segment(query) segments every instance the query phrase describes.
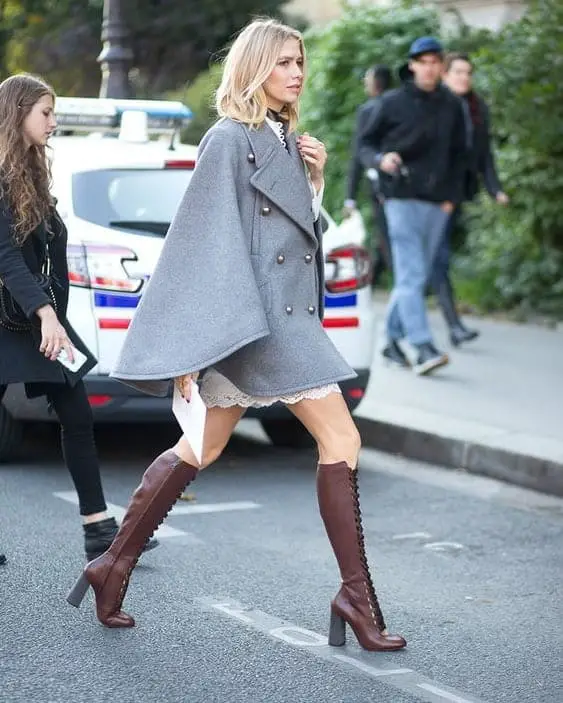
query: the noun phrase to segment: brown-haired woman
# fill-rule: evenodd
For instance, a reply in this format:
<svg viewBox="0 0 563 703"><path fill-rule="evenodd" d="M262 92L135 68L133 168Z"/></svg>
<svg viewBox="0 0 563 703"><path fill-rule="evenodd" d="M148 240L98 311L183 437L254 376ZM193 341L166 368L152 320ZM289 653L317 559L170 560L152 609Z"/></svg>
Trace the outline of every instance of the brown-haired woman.
<svg viewBox="0 0 563 703"><path fill-rule="evenodd" d="M38 77L23 74L13 76L0 83L0 279L7 295L31 324L14 326L0 316L0 403L9 384L24 383L28 397L45 396L61 423L61 435L64 458L77 492L83 523L86 556L90 560L108 548L118 528L115 520L107 515L94 438L92 413L81 377L96 362L92 361L76 373L69 372L56 360L63 349L72 362L75 348L90 356L83 343L69 325L66 316L69 288L66 252L67 233L50 193L50 166L46 152L47 143L56 126L54 111L55 95L53 89ZM54 298L38 283L46 260L50 261Z"/></svg>
<svg viewBox="0 0 563 703"><path fill-rule="evenodd" d="M491 145L489 110L484 100L473 89L473 66L468 53L454 52L446 56L444 66L444 82L451 91L461 98L464 108L466 128L467 150L469 156L468 167L466 171L464 201L472 201L479 192L482 181L491 197L502 205L507 205L509 200L502 188L497 172ZM453 288L449 276L450 254L450 241L452 233L461 215L461 206L457 206L451 217L441 245L434 260L431 283L449 328L451 341L454 346L475 339L479 333L475 330L469 329L464 325L457 312Z"/></svg>
<svg viewBox="0 0 563 703"><path fill-rule="evenodd" d="M304 84L305 54L301 33L274 20L255 20L239 34L226 59L216 104L221 120L207 132L201 143L195 171L166 238L162 253L128 333L114 376L150 393L166 396L172 379L187 400L200 371L205 371L200 388L207 409L202 462L197 459L185 437L151 464L130 502L119 532L108 552L89 564L69 595L69 603L78 607L90 585L95 591L98 618L107 627L133 627L135 620L121 609L130 576L144 542L164 518L186 485L220 456L245 408L283 402L316 440L319 453L317 489L320 512L340 570L342 585L331 605L330 645L344 645L346 622L352 628L362 647L372 651L398 650L406 645L404 638L388 634L367 564L360 512L357 471L361 439L337 383L355 375L323 330L324 280L322 237L319 216L327 154L323 143L307 134L296 135L299 99Z"/></svg>

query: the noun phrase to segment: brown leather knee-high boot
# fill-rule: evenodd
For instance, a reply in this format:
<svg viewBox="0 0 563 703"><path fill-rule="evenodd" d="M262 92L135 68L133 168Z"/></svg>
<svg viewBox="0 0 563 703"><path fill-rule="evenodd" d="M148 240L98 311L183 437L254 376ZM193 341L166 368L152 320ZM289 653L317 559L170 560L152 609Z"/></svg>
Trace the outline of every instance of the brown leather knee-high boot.
<svg viewBox="0 0 563 703"><path fill-rule="evenodd" d="M144 473L141 483L133 494L120 528L109 549L99 557L89 563L66 599L72 606L79 607L89 587L93 588L95 593L97 617L106 627L132 627L135 623L133 618L120 609L125 596L130 576L143 550L145 543L164 519L187 485L195 479L198 473L198 468L187 464L171 451L167 451L159 456Z"/></svg>
<svg viewBox="0 0 563 703"><path fill-rule="evenodd" d="M366 557L358 491L357 470L352 470L344 461L334 464L319 464L317 474L317 489L320 512L341 572L342 585L331 605L331 617L329 644L335 646L345 645L345 624L350 625L363 649L373 651L387 651L403 648L407 643L401 636L385 634L386 627L371 577Z"/></svg>

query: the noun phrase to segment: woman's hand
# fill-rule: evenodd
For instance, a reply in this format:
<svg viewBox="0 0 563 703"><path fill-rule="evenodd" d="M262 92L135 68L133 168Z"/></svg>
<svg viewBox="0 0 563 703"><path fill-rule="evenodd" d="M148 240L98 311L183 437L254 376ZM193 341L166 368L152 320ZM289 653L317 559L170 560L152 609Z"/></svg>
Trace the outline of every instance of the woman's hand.
<svg viewBox="0 0 563 703"><path fill-rule="evenodd" d="M64 328L60 323L54 309L51 305L46 305L39 309L36 313L41 322L41 332L42 338L39 351L52 361L56 360L62 349L65 349L69 360L72 364L74 360L72 345Z"/></svg>
<svg viewBox="0 0 563 703"><path fill-rule="evenodd" d="M183 398L188 402L191 400L192 382L197 380L200 372L196 372L188 374L175 378L175 384Z"/></svg>
<svg viewBox="0 0 563 703"><path fill-rule="evenodd" d="M321 189L324 179L324 169L328 158L325 146L322 142L306 133L297 138L298 149L303 159L306 163L310 174L311 180L317 192Z"/></svg>

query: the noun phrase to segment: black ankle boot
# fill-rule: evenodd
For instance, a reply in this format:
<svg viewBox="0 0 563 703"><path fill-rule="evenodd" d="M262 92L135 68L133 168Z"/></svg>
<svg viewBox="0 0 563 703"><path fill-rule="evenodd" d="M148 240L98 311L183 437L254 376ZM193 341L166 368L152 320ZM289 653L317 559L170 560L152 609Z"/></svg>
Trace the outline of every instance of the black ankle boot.
<svg viewBox="0 0 563 703"><path fill-rule="evenodd" d="M118 532L119 526L114 518L108 518L103 520L83 525L85 541L85 549L87 560L91 561L105 552L111 545L115 536ZM157 539L152 538L147 541L143 550L144 552L152 550L159 544Z"/></svg>
<svg viewBox="0 0 563 703"><path fill-rule="evenodd" d="M450 340L452 345L456 347L465 342L471 341L475 339L480 335L479 331L466 328L460 321L458 324L450 328Z"/></svg>

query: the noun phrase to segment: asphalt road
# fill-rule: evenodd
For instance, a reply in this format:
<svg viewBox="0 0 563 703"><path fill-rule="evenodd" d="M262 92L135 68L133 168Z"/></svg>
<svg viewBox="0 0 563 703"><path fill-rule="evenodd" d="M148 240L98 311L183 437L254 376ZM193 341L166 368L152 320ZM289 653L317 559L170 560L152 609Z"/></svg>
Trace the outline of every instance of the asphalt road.
<svg viewBox="0 0 563 703"><path fill-rule="evenodd" d="M563 699L563 501L508 487L493 481L436 469L366 450L361 460L361 485L368 552L388 625L409 639L406 651L387 654L364 653L350 634L345 649L326 645L329 601L339 585L336 566L317 513L312 455L276 450L253 438L254 426L249 422L216 466L206 471L193 487L197 502L180 504L161 532L161 547L144 556L133 577L125 605L139 623L133 630L108 630L97 623L90 594L79 611L67 606L64 596L83 566L81 532L68 475L60 464L53 441L35 437L34 454L24 463L0 466L0 544L10 560L0 571L0 702L5 703L72 703L114 701L126 703L365 703L374 701L392 703L561 703ZM107 496L118 514L151 458L172 441L170 432L140 427L107 429L99 434Z"/></svg>

